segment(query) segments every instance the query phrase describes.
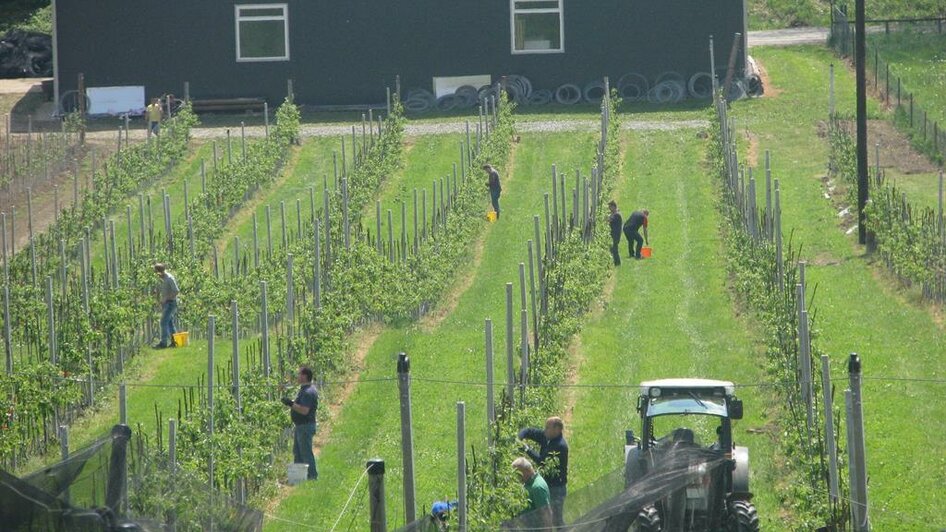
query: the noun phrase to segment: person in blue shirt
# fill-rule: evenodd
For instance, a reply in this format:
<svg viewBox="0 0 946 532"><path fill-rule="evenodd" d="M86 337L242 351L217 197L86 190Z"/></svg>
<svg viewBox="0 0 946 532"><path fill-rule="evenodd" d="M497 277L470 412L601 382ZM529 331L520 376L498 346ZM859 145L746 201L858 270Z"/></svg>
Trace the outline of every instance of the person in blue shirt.
<svg viewBox="0 0 946 532"><path fill-rule="evenodd" d="M519 439L532 441L539 445L539 452L527 447L526 452L539 466L544 473L544 477L549 488L554 525L559 526L564 525L563 514L564 503L567 493L567 476L569 449L563 434L564 424L560 417L555 416L547 418L544 429L529 427L521 429L518 435Z"/></svg>
<svg viewBox="0 0 946 532"><path fill-rule="evenodd" d="M486 184L490 193L491 203L497 219L498 221L500 214L500 208L499 199L502 192L502 188L498 171L491 164L486 164L481 168L488 173L488 180Z"/></svg>
<svg viewBox="0 0 946 532"><path fill-rule="evenodd" d="M315 457L313 452L312 443L316 430L316 414L318 403L318 392L312 381L312 370L303 365L298 371L297 378L300 388L295 399L283 398L282 401L290 410L291 419L294 425L293 452L294 463L303 463L308 464L308 480L314 480L318 478L318 472Z"/></svg>

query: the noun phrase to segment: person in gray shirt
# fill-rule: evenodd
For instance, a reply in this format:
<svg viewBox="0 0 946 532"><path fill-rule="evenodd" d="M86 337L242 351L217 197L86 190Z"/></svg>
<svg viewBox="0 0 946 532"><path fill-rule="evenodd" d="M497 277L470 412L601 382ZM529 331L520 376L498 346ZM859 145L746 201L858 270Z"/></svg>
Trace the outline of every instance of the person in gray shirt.
<svg viewBox="0 0 946 532"><path fill-rule="evenodd" d="M179 287L173 275L168 272L165 264L161 263L154 264L154 270L160 280L157 288L158 300L162 310L160 323L161 331L161 336L160 343L154 346L155 349L161 349L173 346L173 339L172 335L177 332L174 325L174 319L177 309L177 297L179 293Z"/></svg>

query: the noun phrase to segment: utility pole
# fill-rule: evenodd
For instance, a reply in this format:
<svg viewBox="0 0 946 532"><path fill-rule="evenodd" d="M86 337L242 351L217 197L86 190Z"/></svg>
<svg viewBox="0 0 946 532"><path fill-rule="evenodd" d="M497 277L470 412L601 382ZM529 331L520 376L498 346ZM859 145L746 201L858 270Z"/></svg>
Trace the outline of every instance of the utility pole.
<svg viewBox="0 0 946 532"><path fill-rule="evenodd" d="M866 46L865 23L865 0L855 0L855 58L856 80L856 122L857 130L856 135L858 211L858 242L863 245L867 243L867 235L865 210L869 197L867 129L866 90Z"/></svg>

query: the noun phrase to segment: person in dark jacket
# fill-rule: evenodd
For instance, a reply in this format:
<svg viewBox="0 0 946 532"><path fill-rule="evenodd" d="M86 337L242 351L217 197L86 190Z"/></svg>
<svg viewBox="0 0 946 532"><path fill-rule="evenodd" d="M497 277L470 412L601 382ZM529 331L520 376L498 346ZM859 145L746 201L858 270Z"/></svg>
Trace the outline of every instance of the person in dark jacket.
<svg viewBox="0 0 946 532"><path fill-rule="evenodd" d="M291 419L294 425L293 452L294 463L303 463L308 464L308 472L307 476L310 481L318 478L317 466L312 446L312 442L316 431L316 413L318 405L318 392L312 381L312 370L304 366L299 369L297 377L300 388L294 401L288 398L282 398L283 404L290 408Z"/></svg>
<svg viewBox="0 0 946 532"><path fill-rule="evenodd" d="M649 242L648 235L648 225L649 211L645 209L640 211L634 211L628 218L623 228L625 236L628 242L629 252L629 257L638 259L641 259L641 250L644 245ZM643 229L643 238L640 233L641 229Z"/></svg>
<svg viewBox="0 0 946 532"><path fill-rule="evenodd" d="M539 445L539 452L527 447L526 452L541 468L549 488L554 523L557 527L564 525L563 514L564 503L567 493L568 446L563 434L564 424L561 418L553 416L548 418L543 429L529 427L521 429L518 435L520 439L533 441Z"/></svg>
<svg viewBox="0 0 946 532"><path fill-rule="evenodd" d="M608 220L612 241L611 251L615 265L617 266L621 265L619 250L619 245L621 236L623 220L622 216L618 210L616 202L612 200L608 204L610 213Z"/></svg>
<svg viewBox="0 0 946 532"><path fill-rule="evenodd" d="M492 206L498 221L500 214L500 207L499 200L502 190L499 173L491 164L486 164L481 168L488 173L488 177L487 186L489 190Z"/></svg>

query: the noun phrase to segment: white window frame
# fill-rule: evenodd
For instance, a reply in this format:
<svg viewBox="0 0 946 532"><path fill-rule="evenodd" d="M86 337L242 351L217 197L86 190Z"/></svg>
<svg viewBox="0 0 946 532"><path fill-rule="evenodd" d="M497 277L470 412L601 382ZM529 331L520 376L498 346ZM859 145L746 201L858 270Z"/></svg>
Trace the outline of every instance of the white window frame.
<svg viewBox="0 0 946 532"><path fill-rule="evenodd" d="M236 62L266 62L287 61L290 59L289 36L289 9L287 3L275 3L271 4L240 4L234 5L235 34ZM240 23L250 21L281 21L284 23L285 51L285 56L265 57L242 57L240 43ZM240 11L249 9L282 9L283 16L242 16Z"/></svg>
<svg viewBox="0 0 946 532"><path fill-rule="evenodd" d="M516 2L525 3L547 1L551 0L510 0L510 23L511 53L514 55L539 54L556 54L565 52L564 11L564 0L557 0L558 8L534 9L516 9ZM516 50L515 21L516 14L541 14L543 13L554 13L559 15L560 25L560 46L558 49L541 50Z"/></svg>

